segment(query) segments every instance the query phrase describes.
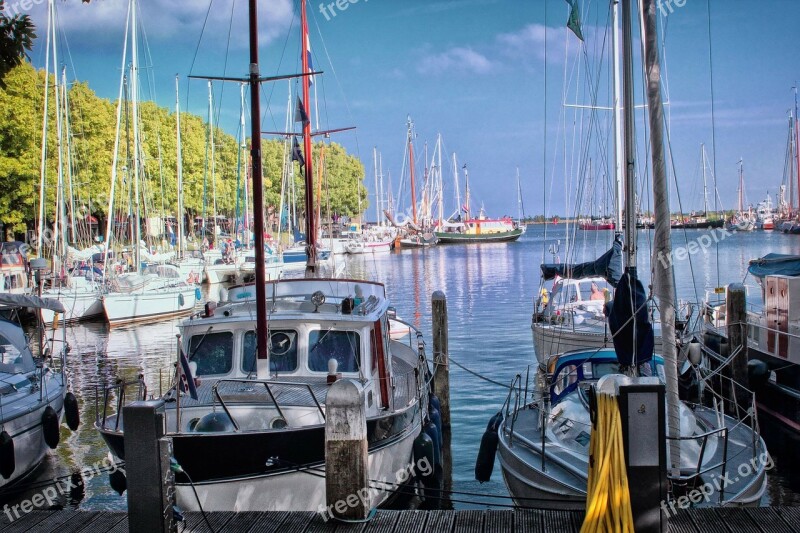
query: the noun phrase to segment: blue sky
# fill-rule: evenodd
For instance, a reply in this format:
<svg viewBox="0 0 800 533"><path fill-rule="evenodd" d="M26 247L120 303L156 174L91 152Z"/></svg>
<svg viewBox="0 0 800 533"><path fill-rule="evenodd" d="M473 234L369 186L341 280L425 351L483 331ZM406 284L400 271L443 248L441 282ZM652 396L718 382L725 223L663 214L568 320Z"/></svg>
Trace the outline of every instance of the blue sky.
<svg viewBox="0 0 800 533"><path fill-rule="evenodd" d="M309 4L311 37L316 69L326 71L317 84L322 128L355 125L357 130L334 139L362 158L367 169L366 185L372 191L372 148L376 145L383 155L384 175L391 171L395 191L403 166L407 114L415 121L417 154L426 140L431 148L441 132L447 156L454 151L469 168L474 208L484 205L490 215L516 214L516 167L520 168L526 213L562 214L588 186L575 161L593 158L595 201L582 204L599 204L599 185L610 164L599 146L609 144L607 111L593 113L601 127L584 153L575 147L589 134L568 124L589 120L590 113L563 109L562 102L589 104L584 73L591 72L599 79L597 105L608 105L608 63L599 60L607 34L608 4L603 0L581 0L586 48L565 28L569 8L563 0L495 0L423 1L358 0L322 14L319 1ZM674 6L671 13L663 0L668 94L672 150L684 211L703 208L699 145L706 143L710 169L715 167L721 207L734 208L737 195L737 161L744 159L747 198L752 204L775 192L783 179L789 111L795 103L792 88L800 75L800 58L796 41L800 4L795 0L711 0L711 41L706 0L686 0L684 7ZM198 114L206 114L206 83L186 80L187 74L243 75L247 64L246 1L225 0L178 2L171 0L137 0L147 42L141 53L149 58L148 79L143 81L160 105L174 106L174 74L181 75L181 105ZM101 97L117 97L126 5L125 0L56 0L63 41L61 56L71 78L86 80ZM299 72L299 0L260 1L262 75ZM263 128L283 130L288 82L264 87L269 101ZM235 135L238 123L238 88L215 86L220 125ZM31 14L44 35L45 9L43 0L32 0ZM45 63L41 39L30 56L36 66ZM714 85L716 140L712 136L711 75ZM452 194L452 169L445 165L446 194ZM644 137L639 133L640 166L645 162ZM644 112L639 110L637 124L643 124Z"/></svg>

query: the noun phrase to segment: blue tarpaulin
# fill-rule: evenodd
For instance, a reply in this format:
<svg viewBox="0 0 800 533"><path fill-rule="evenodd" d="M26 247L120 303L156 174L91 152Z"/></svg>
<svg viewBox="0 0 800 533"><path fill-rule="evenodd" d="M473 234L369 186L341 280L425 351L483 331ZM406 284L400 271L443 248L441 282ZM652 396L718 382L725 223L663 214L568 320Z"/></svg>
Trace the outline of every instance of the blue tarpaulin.
<svg viewBox="0 0 800 533"><path fill-rule="evenodd" d="M622 243L619 239L615 239L612 248L597 260L590 262L578 264L541 264L542 275L544 280L550 280L558 276L574 279L578 279L590 277L603 277L611 286L616 287L622 275Z"/></svg>
<svg viewBox="0 0 800 533"><path fill-rule="evenodd" d="M763 257L758 259L751 260L748 269L749 273L759 278L763 278L768 275L773 275L800 276L800 256L774 253L770 253Z"/></svg>
<svg viewBox="0 0 800 533"><path fill-rule="evenodd" d="M654 331L648 315L647 297L643 286L634 273L626 272L622 277L616 289L613 301L608 304L608 320L609 328L613 336L613 342L619 363L624 366L637 366L652 360L654 349Z"/></svg>

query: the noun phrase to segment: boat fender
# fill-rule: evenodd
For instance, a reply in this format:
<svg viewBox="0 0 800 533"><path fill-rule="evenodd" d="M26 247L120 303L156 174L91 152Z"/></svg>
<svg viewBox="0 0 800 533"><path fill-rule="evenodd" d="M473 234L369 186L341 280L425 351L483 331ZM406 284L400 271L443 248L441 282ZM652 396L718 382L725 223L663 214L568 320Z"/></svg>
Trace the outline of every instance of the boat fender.
<svg viewBox="0 0 800 533"><path fill-rule="evenodd" d="M430 465L434 465L434 444L432 439L427 432L423 430L415 439L413 445L415 464L421 464L422 461L426 461ZM415 472L419 480L425 482L425 480L433 475L434 468L425 469L417 468ZM425 472L429 473L426 477Z"/></svg>
<svg viewBox="0 0 800 533"><path fill-rule="evenodd" d="M127 488L127 481L125 473L122 469L117 469L109 474L109 483L112 489L117 492L120 496L124 493Z"/></svg>
<svg viewBox="0 0 800 533"><path fill-rule="evenodd" d="M72 392L68 392L65 396L64 403L65 417L67 425L73 432L78 429L80 422L79 407L78 402L75 396Z"/></svg>
<svg viewBox="0 0 800 533"><path fill-rule="evenodd" d="M0 474L5 479L9 479L15 470L15 455L13 438L5 431L0 432Z"/></svg>
<svg viewBox="0 0 800 533"><path fill-rule="evenodd" d="M182 293L179 293L178 296L178 304L179 308L184 306L185 305L185 301L184 297Z"/></svg>
<svg viewBox="0 0 800 533"><path fill-rule="evenodd" d="M757 390L765 385L769 380L771 373L767 364L763 361L755 359L748 360L748 369L749 387L754 390Z"/></svg>
<svg viewBox="0 0 800 533"><path fill-rule="evenodd" d="M440 411L431 404L429 407L429 415L431 423L435 425L437 429L438 438L439 446L443 441L442 428L442 424Z"/></svg>
<svg viewBox="0 0 800 533"><path fill-rule="evenodd" d="M430 437L433 443L433 462L432 464L434 467L441 466L441 441L439 437L439 431L437 427L434 423L428 423L424 428L425 433Z"/></svg>
<svg viewBox="0 0 800 533"><path fill-rule="evenodd" d="M441 404L439 399L436 395L432 394L429 397L429 399L430 405L441 412Z"/></svg>
<svg viewBox="0 0 800 533"><path fill-rule="evenodd" d="M705 346L716 353L720 353L721 348L720 345L720 337L717 335L709 333L704 333L703 339Z"/></svg>
<svg viewBox="0 0 800 533"><path fill-rule="evenodd" d="M481 483L490 481L494 465L499 441L498 432L499 427L503 419L502 412L499 412L490 419L485 432L482 437L475 468L475 479Z"/></svg>
<svg viewBox="0 0 800 533"><path fill-rule="evenodd" d="M197 301L201 301L202 299L202 295L201 291L199 287L196 287L195 290L195 296Z"/></svg>
<svg viewBox="0 0 800 533"><path fill-rule="evenodd" d="M212 412L202 417L194 427L194 431L200 433L234 432L235 428L233 422L227 414L223 412Z"/></svg>
<svg viewBox="0 0 800 533"><path fill-rule="evenodd" d="M56 412L49 404L45 409L41 417L42 431L45 443L52 449L56 448L59 442L60 437L59 418Z"/></svg>

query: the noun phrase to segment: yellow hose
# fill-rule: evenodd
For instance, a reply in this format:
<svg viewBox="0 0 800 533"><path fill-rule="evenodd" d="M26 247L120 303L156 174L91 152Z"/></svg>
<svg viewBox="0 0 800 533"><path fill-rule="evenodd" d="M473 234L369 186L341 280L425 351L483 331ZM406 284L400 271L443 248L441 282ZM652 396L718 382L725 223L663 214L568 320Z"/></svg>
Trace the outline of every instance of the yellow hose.
<svg viewBox="0 0 800 533"><path fill-rule="evenodd" d="M59 317L59 316L58 312L55 312L54 315L52 327L54 330L58 329Z"/></svg>
<svg viewBox="0 0 800 533"><path fill-rule="evenodd" d="M628 532L633 533L634 529L624 454L620 415L616 398L606 394L597 394L597 411L596 422L591 434L589 468L587 484L587 496L586 515L580 533Z"/></svg>

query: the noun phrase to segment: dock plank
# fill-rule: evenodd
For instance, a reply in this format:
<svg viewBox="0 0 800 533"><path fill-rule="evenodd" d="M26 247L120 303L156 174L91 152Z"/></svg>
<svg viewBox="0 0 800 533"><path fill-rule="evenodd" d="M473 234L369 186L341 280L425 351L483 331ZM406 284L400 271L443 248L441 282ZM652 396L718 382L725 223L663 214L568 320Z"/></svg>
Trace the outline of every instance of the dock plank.
<svg viewBox="0 0 800 533"><path fill-rule="evenodd" d="M711 508L707 508L705 509L693 509L691 513L691 517L698 529L704 533L728 533L736 530L728 527L722 522L717 514L715 509Z"/></svg>
<svg viewBox="0 0 800 533"><path fill-rule="evenodd" d="M101 512L91 522L85 523L82 529L78 530L81 533L105 533L110 530L123 521L127 521L127 514L123 512Z"/></svg>
<svg viewBox="0 0 800 533"><path fill-rule="evenodd" d="M545 512L543 527L544 531L551 533L571 533L575 531L579 531L582 523L582 518L577 517L575 513L569 511L555 510Z"/></svg>
<svg viewBox="0 0 800 533"><path fill-rule="evenodd" d="M366 523L363 531L366 533L393 533L395 525L402 512L398 511L382 510L377 512L375 516L370 521Z"/></svg>
<svg viewBox="0 0 800 533"><path fill-rule="evenodd" d="M800 531L800 508L794 507L777 507L773 508L794 531Z"/></svg>
<svg viewBox="0 0 800 533"><path fill-rule="evenodd" d="M453 529L453 527L455 516L452 511L432 510L427 512L428 515L425 527L425 533L450 533Z"/></svg>
<svg viewBox="0 0 800 533"><path fill-rule="evenodd" d="M738 533L761 533L762 530L755 521L752 520L746 512L744 513L737 509L729 508L719 508L714 510L719 517L719 521L731 527Z"/></svg>
<svg viewBox="0 0 800 533"><path fill-rule="evenodd" d="M680 511L668 518L668 528L671 533L700 533L698 529L691 517L691 513L688 511Z"/></svg>
<svg viewBox="0 0 800 533"><path fill-rule="evenodd" d="M427 532L426 523L428 515L425 511L413 510L400 513L400 515L396 523L394 531L396 533L423 533Z"/></svg>
<svg viewBox="0 0 800 533"><path fill-rule="evenodd" d="M73 519L85 514L81 512L73 510L52 511L44 519L33 526L32 529L26 531L61 531L65 524Z"/></svg>
<svg viewBox="0 0 800 533"><path fill-rule="evenodd" d="M754 507L743 509L749 518L755 522L759 526L760 530L765 532L788 533L795 531L782 517L778 509L766 507Z"/></svg>
<svg viewBox="0 0 800 533"><path fill-rule="evenodd" d="M523 533L544 533L543 512L539 510L527 509L514 511L514 526L513 531Z"/></svg>
<svg viewBox="0 0 800 533"><path fill-rule="evenodd" d="M203 533L209 531L209 527L201 512L186 512L185 519L182 530L187 533ZM213 531L221 531L225 528L227 523L233 518L236 513L230 512L217 512L213 513L206 513L206 516Z"/></svg>
<svg viewBox="0 0 800 533"><path fill-rule="evenodd" d="M11 510L11 514L14 520L10 521L5 513L2 514L2 518L0 518L0 524L4 533L21 533L29 530L50 516L53 511L35 511L25 514L20 514L18 519Z"/></svg>
<svg viewBox="0 0 800 533"><path fill-rule="evenodd" d="M484 531L485 512L482 510L461 510L459 511L454 511L455 515L454 531L460 533L479 533Z"/></svg>
<svg viewBox="0 0 800 533"><path fill-rule="evenodd" d="M279 531L282 533L303 533L308 530L311 523L318 514L310 511L308 512L291 512L275 531Z"/></svg>
<svg viewBox="0 0 800 533"><path fill-rule="evenodd" d="M507 510L487 510L485 513L485 529L489 531L514 531L514 511L509 509Z"/></svg>

